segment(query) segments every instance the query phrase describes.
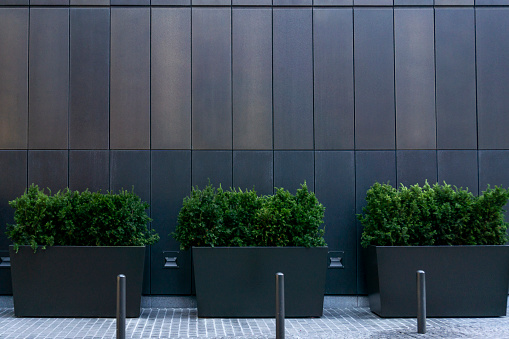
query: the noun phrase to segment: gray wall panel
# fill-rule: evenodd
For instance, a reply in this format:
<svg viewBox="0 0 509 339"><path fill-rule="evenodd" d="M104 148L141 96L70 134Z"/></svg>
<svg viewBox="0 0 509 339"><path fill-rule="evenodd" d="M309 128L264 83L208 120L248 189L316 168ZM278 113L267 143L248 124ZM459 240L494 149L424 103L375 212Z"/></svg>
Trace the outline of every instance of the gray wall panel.
<svg viewBox="0 0 509 339"><path fill-rule="evenodd" d="M150 151L130 151L120 150L110 152L110 188L112 192L117 192L122 189L130 191L133 190L143 201L150 202ZM145 261L144 280L142 290L142 294L150 294L150 245L146 249ZM147 226L150 228L150 224Z"/></svg>
<svg viewBox="0 0 509 339"><path fill-rule="evenodd" d="M24 8L0 8L0 46L4 46L0 49L0 123L0 149L27 149L28 119L28 20L29 16L28 9Z"/></svg>
<svg viewBox="0 0 509 339"><path fill-rule="evenodd" d="M354 151L323 151L315 153L315 190L318 200L325 206L325 239L330 251L343 251L343 255L338 253L332 256L342 256L343 269L327 269L326 294L354 294L358 291L356 278L357 272L357 236L355 212L355 174Z"/></svg>
<svg viewBox="0 0 509 339"><path fill-rule="evenodd" d="M268 9L234 9L232 13L232 48L233 58L232 62L233 78L233 149L272 149L272 11Z"/></svg>
<svg viewBox="0 0 509 339"><path fill-rule="evenodd" d="M445 182L450 185L454 185L458 187L468 188L471 193L478 194L479 179L478 170L478 158L476 150L438 150L438 183L443 184Z"/></svg>
<svg viewBox="0 0 509 339"><path fill-rule="evenodd" d="M354 42L355 50L354 54L355 70L355 137L356 149L395 149L395 114L394 91L394 59L393 36L393 9L354 9Z"/></svg>
<svg viewBox="0 0 509 339"><path fill-rule="evenodd" d="M28 185L35 184L44 189L49 188L54 194L59 190L65 189L68 185L68 151L64 150L34 150L28 152Z"/></svg>
<svg viewBox="0 0 509 339"><path fill-rule="evenodd" d="M362 209L366 204L365 199L367 190L376 182L385 183L389 183L394 186L396 182L396 160L394 151L358 151L356 155L356 209L357 213L362 213ZM357 283L357 294L366 294L367 292L365 284L366 280L365 261L365 249L360 246L360 239L362 232L361 222L357 222L357 262L358 266Z"/></svg>
<svg viewBox="0 0 509 339"><path fill-rule="evenodd" d="M477 46L477 79L478 107L478 144L480 149L509 149L509 133L507 133L509 122L508 108L509 104L509 73L509 41L509 8L478 8L476 12Z"/></svg>
<svg viewBox="0 0 509 339"><path fill-rule="evenodd" d="M156 230L160 236L160 241L151 246L151 294L191 294L191 258L190 251L179 251L179 244L169 234L175 231L178 214L182 205L183 198L191 192L191 151L151 151L151 165L152 169L151 176L151 206L152 228ZM165 257L177 257L178 269L164 268Z"/></svg>
<svg viewBox="0 0 509 339"><path fill-rule="evenodd" d="M354 149L354 100L353 77L353 11L349 9L315 9L313 23L314 45L314 107L315 149Z"/></svg>
<svg viewBox="0 0 509 339"><path fill-rule="evenodd" d="M153 8L151 23L152 27L151 70L151 146L154 149L191 149L191 10L187 8Z"/></svg>
<svg viewBox="0 0 509 339"><path fill-rule="evenodd" d="M192 0L192 4L195 6L202 6L200 5L206 6L210 5L211 6L227 6L231 5L231 0Z"/></svg>
<svg viewBox="0 0 509 339"><path fill-rule="evenodd" d="M231 9L219 8L192 8L192 15L192 109L192 143L193 149L232 149L232 109L231 86Z"/></svg>
<svg viewBox="0 0 509 339"><path fill-rule="evenodd" d="M69 114L70 124L69 143L71 149L108 149L109 145L109 63L110 41L110 10L105 8L71 8L70 13L71 36L70 41L70 110Z"/></svg>
<svg viewBox="0 0 509 339"><path fill-rule="evenodd" d="M232 165L232 151L192 151L192 186L195 187L197 186L201 189L205 187L209 182L216 187L218 187L220 183L224 189L227 189L233 185L232 178L233 174Z"/></svg>
<svg viewBox="0 0 509 339"><path fill-rule="evenodd" d="M150 8L111 8L111 51L110 102L110 148L115 149L148 149L150 145Z"/></svg>
<svg viewBox="0 0 509 339"><path fill-rule="evenodd" d="M307 186L310 191L314 191L314 152L310 151L274 151L274 187L279 188L283 188L295 194L296 190L300 188L302 184L306 181Z"/></svg>
<svg viewBox="0 0 509 339"><path fill-rule="evenodd" d="M55 5L62 6L69 5L69 0L30 0L30 5L34 6L35 5Z"/></svg>
<svg viewBox="0 0 509 339"><path fill-rule="evenodd" d="M273 0L273 5L276 6L311 6L313 2L313 0Z"/></svg>
<svg viewBox="0 0 509 339"><path fill-rule="evenodd" d="M34 149L68 149L68 111L69 77L69 9L61 8L31 8L30 13L29 74L29 148Z"/></svg>
<svg viewBox="0 0 509 339"><path fill-rule="evenodd" d="M273 54L274 132L274 149L313 149L313 74L312 51L312 9L281 9L273 9Z"/></svg>
<svg viewBox="0 0 509 339"><path fill-rule="evenodd" d="M27 151L0 151L0 172L2 176L10 180L0 180L0 254L3 258L8 256L8 246L13 242L7 238L6 231L6 224L14 224L14 209L9 206L8 202L22 195L27 187ZM10 269L0 269L0 294L12 294L12 290Z"/></svg>
<svg viewBox="0 0 509 339"><path fill-rule="evenodd" d="M6 224L12 224L14 221L14 209L9 206L8 202L22 195L27 187L27 151L0 151L0 172L3 178L9 178L9 180L0 180L0 251L8 250L8 245L12 243L7 237L5 233L6 229Z"/></svg>
<svg viewBox="0 0 509 339"><path fill-rule="evenodd" d="M435 184L437 181L437 154L435 150L404 150L400 151L397 151L397 184L403 184L407 186L418 184L422 187L426 181L431 185Z"/></svg>
<svg viewBox="0 0 509 339"><path fill-rule="evenodd" d="M437 144L438 149L476 149L477 147L475 63L475 46L474 9L463 9L441 8L435 10L436 77Z"/></svg>
<svg viewBox="0 0 509 339"><path fill-rule="evenodd" d="M265 195L269 194L273 194L274 181L273 170L273 151L233 151L233 188L249 189L249 190L254 188L257 193Z"/></svg>
<svg viewBox="0 0 509 339"><path fill-rule="evenodd" d="M110 0L70 0L70 5L74 5L93 6L109 6L110 4Z"/></svg>
<svg viewBox="0 0 509 339"><path fill-rule="evenodd" d="M103 193L109 190L109 152L105 150L95 150L91 151L87 150L73 150L69 152L69 189L74 190L83 191L87 189L92 192L100 191Z"/></svg>
<svg viewBox="0 0 509 339"><path fill-rule="evenodd" d="M482 151L479 151L479 181L480 191L484 191L489 184L493 188L495 185L507 188L509 187L509 172L505 169L509 168L509 150L486 150Z"/></svg>
<svg viewBox="0 0 509 339"><path fill-rule="evenodd" d="M435 99L434 52L434 22L433 9L410 9L394 9L395 53L396 117L396 143L398 149L435 149L436 143Z"/></svg>

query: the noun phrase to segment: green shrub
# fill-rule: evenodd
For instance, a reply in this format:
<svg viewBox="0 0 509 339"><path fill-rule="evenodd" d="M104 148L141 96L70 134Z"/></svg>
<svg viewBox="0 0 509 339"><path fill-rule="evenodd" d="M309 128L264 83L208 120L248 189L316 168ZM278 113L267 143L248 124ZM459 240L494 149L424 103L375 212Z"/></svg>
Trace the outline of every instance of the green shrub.
<svg viewBox="0 0 509 339"><path fill-rule="evenodd" d="M7 226L7 235L14 243L16 249L21 245L30 245L35 251L40 245L44 248L55 245L64 246L138 246L152 244L159 240L159 236L151 230L147 230L147 224L151 221L146 212L149 205L132 192L121 190L118 194L110 193L103 194L99 193L72 191L68 189L52 194L47 194L36 185L31 185L24 194L9 203L15 210L14 220L16 224Z"/></svg>
<svg viewBox="0 0 509 339"><path fill-rule="evenodd" d="M318 201L314 193L309 192L305 182L294 196L280 187L274 195L264 196L258 196L254 190L245 191L232 189L225 191L220 187L216 189L210 183L203 190L193 189L190 196L184 198L183 205L179 213L177 227L173 235L180 244L181 249L188 249L194 246L294 246L312 247L317 246L326 246L323 238L324 230L320 228L323 221L325 208Z"/></svg>
<svg viewBox="0 0 509 339"><path fill-rule="evenodd" d="M363 209L364 214L356 215L364 227L361 239L361 244L364 248L369 245L388 246L403 246L452 245L493 245L506 243L507 239L506 231L509 223L504 222L503 209L509 198L509 192L505 189L498 187L493 189L489 187L478 198L466 190L445 184L441 185L436 184L431 187L427 182L424 186L414 185L407 188L403 185L397 189L387 184L376 183L368 190L366 198L367 204Z"/></svg>

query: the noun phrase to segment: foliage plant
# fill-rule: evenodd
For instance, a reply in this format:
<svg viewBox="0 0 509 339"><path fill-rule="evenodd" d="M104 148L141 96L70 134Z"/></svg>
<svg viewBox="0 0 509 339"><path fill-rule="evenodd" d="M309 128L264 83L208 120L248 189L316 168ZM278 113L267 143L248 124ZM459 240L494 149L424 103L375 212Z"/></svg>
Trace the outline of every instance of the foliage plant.
<svg viewBox="0 0 509 339"><path fill-rule="evenodd" d="M15 209L14 220L15 224L7 226L7 235L13 242L16 250L22 245L29 245L35 250L40 246L44 249L48 246L140 246L156 243L160 237L152 230L148 230L147 225L151 220L146 213L149 204L143 201L133 192L122 190L117 194L109 192L105 194L88 192L88 190L81 192L68 190L59 191L55 194L47 193L36 185L32 184L24 194L8 204Z"/></svg>
<svg viewBox="0 0 509 339"><path fill-rule="evenodd" d="M496 245L505 244L508 240L506 232L508 225L504 220L503 207L507 204L509 197L509 191L497 186L493 189L489 187L479 196L475 196L466 189L459 188L444 184L435 184L431 186L426 182L422 188L418 184L408 187L402 185L397 189L387 184L375 183L367 192L366 200L367 204L363 209L363 214L357 215L364 228L361 238L361 244L364 248L369 245L388 246L412 246L447 245Z"/></svg>
<svg viewBox="0 0 509 339"><path fill-rule="evenodd" d="M275 195L259 196L254 190L223 190L221 186L215 188L210 183L202 190L195 188L183 201L183 205L179 213L176 230L172 235L180 244L181 249L188 249L194 246L206 246L211 247L226 246L302 246L307 247L326 246L323 238L324 230L321 226L323 222L325 208L318 201L314 193L308 190L306 183L302 184L294 195L282 188L276 189Z"/></svg>

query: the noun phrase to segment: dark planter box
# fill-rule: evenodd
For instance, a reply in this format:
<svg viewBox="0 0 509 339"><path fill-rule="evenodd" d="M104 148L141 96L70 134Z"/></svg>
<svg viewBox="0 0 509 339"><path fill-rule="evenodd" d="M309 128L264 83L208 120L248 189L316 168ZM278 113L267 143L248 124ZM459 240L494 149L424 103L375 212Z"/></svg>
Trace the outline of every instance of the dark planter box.
<svg viewBox="0 0 509 339"><path fill-rule="evenodd" d="M126 275L126 317L140 317L141 290L143 278L145 246L121 247L98 247L58 246L48 247L45 251L39 248L35 254L29 246L21 246L17 254L11 244L10 251L13 295L15 315L22 317L116 317L116 285L117 275L122 274Z"/></svg>
<svg viewBox="0 0 509 339"><path fill-rule="evenodd" d="M417 313L416 278L416 270L424 270L426 275L426 304L428 317L486 317L506 315L509 279L509 246L371 246L368 248L367 269L367 284L371 311L383 317L415 317Z"/></svg>
<svg viewBox="0 0 509 339"><path fill-rule="evenodd" d="M328 248L324 247L311 248L289 247L193 247L192 252L198 310L198 317L274 317L276 312L275 295L276 284L275 275L279 272L284 273L285 311L287 317L320 317L323 313L323 306Z"/></svg>

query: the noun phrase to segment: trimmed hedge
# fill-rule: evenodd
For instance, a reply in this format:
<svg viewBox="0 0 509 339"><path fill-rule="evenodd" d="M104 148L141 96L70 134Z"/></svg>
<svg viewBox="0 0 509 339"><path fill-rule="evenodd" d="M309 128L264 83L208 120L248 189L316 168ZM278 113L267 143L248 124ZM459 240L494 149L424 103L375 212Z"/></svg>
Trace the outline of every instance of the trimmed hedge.
<svg viewBox="0 0 509 339"><path fill-rule="evenodd" d="M503 207L507 204L509 197L509 191L500 187L488 188L479 196L474 196L468 189L454 188L447 184L430 186L427 182L424 186L414 185L407 188L403 184L397 189L387 184L376 183L368 190L366 200L368 205L362 209L364 213L357 216L364 228L361 238L361 244L364 248L369 245L388 246L398 246L457 245L496 245L505 244L508 240L506 232L508 225L504 220Z"/></svg>
<svg viewBox="0 0 509 339"><path fill-rule="evenodd" d="M7 234L17 248L21 245L29 245L35 250L40 246L44 248L55 245L64 246L138 246L152 244L159 240L159 236L152 230L148 230L147 225L151 220L145 212L149 205L132 192L122 190L117 194L109 192L105 194L97 193L72 191L68 189L52 194L47 194L36 185L32 184L24 194L9 203L15 210L14 220L16 224L7 226Z"/></svg>
<svg viewBox="0 0 509 339"><path fill-rule="evenodd" d="M184 198L183 205L179 213L176 231L172 235L180 244L181 249L188 249L194 246L207 246L211 247L220 246L302 246L307 247L326 246L323 238L324 230L320 227L323 222L325 208L318 201L314 193L308 191L307 185L304 183L294 196L282 188L277 189L275 195L260 196L253 190L244 191L232 189L226 191L221 188L214 188L210 183L202 190L193 188L190 196Z"/></svg>

